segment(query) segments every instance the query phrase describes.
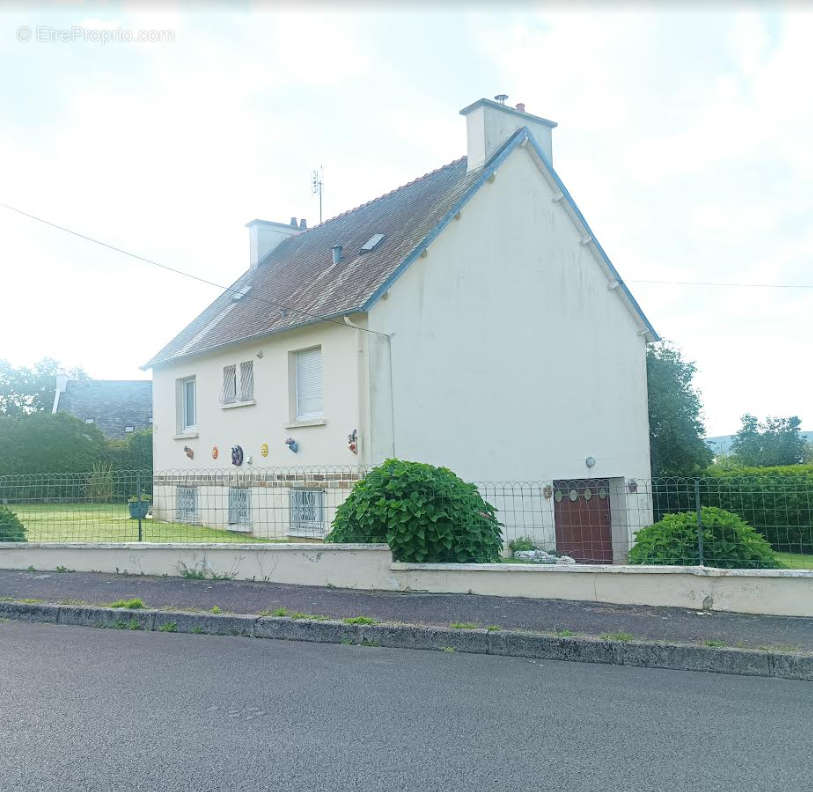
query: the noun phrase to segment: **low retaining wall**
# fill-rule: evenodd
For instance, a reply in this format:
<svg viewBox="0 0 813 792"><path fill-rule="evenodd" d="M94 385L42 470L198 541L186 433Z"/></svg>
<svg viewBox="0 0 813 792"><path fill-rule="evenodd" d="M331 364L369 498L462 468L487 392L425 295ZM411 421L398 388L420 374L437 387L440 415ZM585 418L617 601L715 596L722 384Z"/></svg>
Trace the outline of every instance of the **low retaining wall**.
<svg viewBox="0 0 813 792"><path fill-rule="evenodd" d="M0 543L0 568L50 570L62 567L70 570L153 575L180 575L187 569L213 577L368 590L416 591L589 601L619 604L677 607L761 614L813 617L813 570L724 570L702 567L587 565L452 564L410 564L393 562L388 546L379 544L160 544L140 543L118 544L66 544Z"/></svg>
<svg viewBox="0 0 813 792"><path fill-rule="evenodd" d="M660 566L474 564L416 564L392 563L391 570L396 574L401 590L407 589L449 593L474 593L487 595L591 601L616 604L676 607L760 614L813 617L813 570L728 570L704 567Z"/></svg>
<svg viewBox="0 0 813 792"><path fill-rule="evenodd" d="M186 570L203 573L208 577L227 577L236 579L360 589L386 589L391 587L391 553L387 545L367 544L326 545L309 543L249 544L228 543L216 544L133 543L103 544L0 543L0 568L24 570L31 567L37 570L54 570L58 567L79 571L94 571L111 573L180 576Z"/></svg>

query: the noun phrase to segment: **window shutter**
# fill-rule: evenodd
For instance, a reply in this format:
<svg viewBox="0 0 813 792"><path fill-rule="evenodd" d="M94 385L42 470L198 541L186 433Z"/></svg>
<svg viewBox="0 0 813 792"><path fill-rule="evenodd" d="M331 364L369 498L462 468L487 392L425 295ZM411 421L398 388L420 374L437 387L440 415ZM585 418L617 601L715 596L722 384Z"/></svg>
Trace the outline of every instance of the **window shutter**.
<svg viewBox="0 0 813 792"><path fill-rule="evenodd" d="M298 420L304 420L322 417L323 411L322 386L322 370L321 347L296 353L296 416Z"/></svg>
<svg viewBox="0 0 813 792"><path fill-rule="evenodd" d="M237 389L236 384L236 368L233 364L223 368L223 378L222 401L227 404L235 401Z"/></svg>
<svg viewBox="0 0 813 792"><path fill-rule="evenodd" d="M241 401L251 401L254 397L253 361L248 361L240 363L240 397Z"/></svg>

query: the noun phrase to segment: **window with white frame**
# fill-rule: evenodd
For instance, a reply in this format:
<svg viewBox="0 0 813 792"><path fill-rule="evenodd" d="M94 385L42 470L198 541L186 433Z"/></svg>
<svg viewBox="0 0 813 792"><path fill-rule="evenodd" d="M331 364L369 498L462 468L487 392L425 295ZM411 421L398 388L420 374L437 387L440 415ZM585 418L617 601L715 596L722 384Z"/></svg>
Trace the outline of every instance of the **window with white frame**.
<svg viewBox="0 0 813 792"><path fill-rule="evenodd" d="M323 418L322 356L320 347L310 349L300 351L295 353L295 417L297 421Z"/></svg>
<svg viewBox="0 0 813 792"><path fill-rule="evenodd" d="M177 429L179 433L189 431L197 428L196 389L196 378L192 376L177 380Z"/></svg>
<svg viewBox="0 0 813 792"><path fill-rule="evenodd" d="M225 366L223 370L223 377L221 395L221 403L226 404L254 401L254 386L253 361L244 361L239 364L239 370L236 364Z"/></svg>
<svg viewBox="0 0 813 792"><path fill-rule="evenodd" d="M295 535L320 536L324 535L324 491L320 490L292 489L290 493L290 533Z"/></svg>

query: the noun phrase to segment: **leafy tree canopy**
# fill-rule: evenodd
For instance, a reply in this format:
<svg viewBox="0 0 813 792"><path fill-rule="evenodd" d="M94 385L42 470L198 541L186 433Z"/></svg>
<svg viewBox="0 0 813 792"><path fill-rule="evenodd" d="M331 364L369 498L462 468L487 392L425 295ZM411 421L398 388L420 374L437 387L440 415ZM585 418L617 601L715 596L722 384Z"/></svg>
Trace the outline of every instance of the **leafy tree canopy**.
<svg viewBox="0 0 813 792"><path fill-rule="evenodd" d="M649 403L650 447L652 472L653 476L684 476L695 475L705 470L712 461L713 455L703 438L705 433L701 415L702 409L700 394L694 384L696 368L693 362L685 361L678 350L668 342L660 342L647 348L647 372Z"/></svg>
<svg viewBox="0 0 813 792"><path fill-rule="evenodd" d="M39 412L17 418L0 416L0 475L8 474L63 472L81 472L90 471L96 463L106 458L106 441L100 430L94 425L89 425L70 415Z"/></svg>
<svg viewBox="0 0 813 792"><path fill-rule="evenodd" d="M797 415L785 418L769 417L762 423L754 415L746 414L741 418L742 424L732 443L732 455L740 465L758 467L790 465L804 462L807 450L805 441L800 433L801 421Z"/></svg>
<svg viewBox="0 0 813 792"><path fill-rule="evenodd" d="M43 358L31 367L14 367L7 361L0 358L0 416L17 417L33 413L50 411L53 405L56 375L62 369L58 361L51 358ZM74 369L66 372L71 379L87 379L87 374L80 369Z"/></svg>

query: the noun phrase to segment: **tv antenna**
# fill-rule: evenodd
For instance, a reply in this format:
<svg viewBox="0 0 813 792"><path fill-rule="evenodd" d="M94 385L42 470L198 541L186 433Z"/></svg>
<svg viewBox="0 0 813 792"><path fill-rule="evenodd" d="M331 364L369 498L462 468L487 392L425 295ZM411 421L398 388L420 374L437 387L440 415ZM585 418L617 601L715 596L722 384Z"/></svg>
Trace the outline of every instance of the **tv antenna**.
<svg viewBox="0 0 813 792"><path fill-rule="evenodd" d="M312 174L312 190L313 194L318 195L319 201L319 223L322 224L322 208L323 186L323 172L324 168L321 164L319 168L314 170Z"/></svg>

